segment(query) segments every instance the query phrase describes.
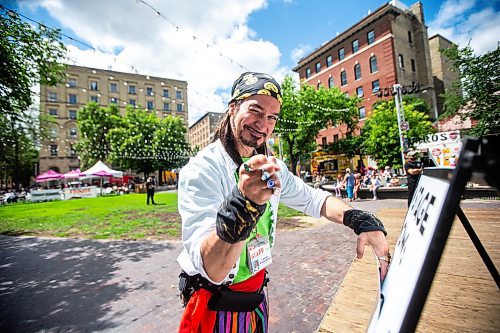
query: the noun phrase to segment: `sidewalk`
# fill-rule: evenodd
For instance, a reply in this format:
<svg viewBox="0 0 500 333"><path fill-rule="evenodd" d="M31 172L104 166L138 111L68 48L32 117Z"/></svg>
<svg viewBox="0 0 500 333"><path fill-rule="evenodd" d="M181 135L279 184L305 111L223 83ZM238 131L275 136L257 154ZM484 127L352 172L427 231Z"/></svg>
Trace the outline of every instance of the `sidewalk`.
<svg viewBox="0 0 500 333"><path fill-rule="evenodd" d="M434 281L417 328L417 332L500 332L500 292L460 221L456 219L454 223ZM372 256L353 262L320 326L319 333L340 332L366 332L375 304L377 288L375 279L369 277L376 272L376 264ZM461 206L486 250L498 269L500 265L499 239L500 225L500 202L476 202L466 201ZM406 213L406 209L383 209L377 214L384 222L389 233L388 239L393 250Z"/></svg>

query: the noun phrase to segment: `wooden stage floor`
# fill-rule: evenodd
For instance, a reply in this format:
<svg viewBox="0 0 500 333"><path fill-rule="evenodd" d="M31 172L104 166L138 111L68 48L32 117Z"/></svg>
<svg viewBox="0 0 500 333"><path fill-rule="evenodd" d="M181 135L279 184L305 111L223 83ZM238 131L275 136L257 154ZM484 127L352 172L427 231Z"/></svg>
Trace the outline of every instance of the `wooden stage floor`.
<svg viewBox="0 0 500 333"><path fill-rule="evenodd" d="M418 325L416 332L500 332L500 292L488 270L459 220L455 219L451 232ZM375 305L376 293L376 263L371 251L367 247L363 260L354 260L319 328L319 333L342 332L366 332ZM496 209L464 209L465 214L498 270L500 266L500 211ZM388 239L392 253L406 214L406 209L381 209L377 214L385 224L388 232Z"/></svg>

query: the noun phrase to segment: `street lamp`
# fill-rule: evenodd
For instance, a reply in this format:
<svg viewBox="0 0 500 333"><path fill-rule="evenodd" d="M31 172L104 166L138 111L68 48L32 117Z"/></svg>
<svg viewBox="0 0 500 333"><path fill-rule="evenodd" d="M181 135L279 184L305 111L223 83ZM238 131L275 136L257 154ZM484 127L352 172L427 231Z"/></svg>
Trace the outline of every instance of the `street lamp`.
<svg viewBox="0 0 500 333"><path fill-rule="evenodd" d="M394 84L393 87L395 101L397 114L398 126L400 146L400 150L403 169L403 174L405 173L404 166L405 162L404 153L405 150L404 137L405 132L410 128L407 122L405 122L401 90L401 84Z"/></svg>

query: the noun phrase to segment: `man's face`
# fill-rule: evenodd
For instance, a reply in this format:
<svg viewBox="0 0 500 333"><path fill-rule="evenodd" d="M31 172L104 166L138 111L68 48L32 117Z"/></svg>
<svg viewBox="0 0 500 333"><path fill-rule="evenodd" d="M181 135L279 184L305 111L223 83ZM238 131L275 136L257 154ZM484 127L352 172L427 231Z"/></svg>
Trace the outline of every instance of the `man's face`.
<svg viewBox="0 0 500 333"><path fill-rule="evenodd" d="M263 145L273 131L280 112L280 103L273 97L265 95L254 95L240 102L230 105L229 111L231 118L231 123L232 129L238 144L253 148L257 148Z"/></svg>

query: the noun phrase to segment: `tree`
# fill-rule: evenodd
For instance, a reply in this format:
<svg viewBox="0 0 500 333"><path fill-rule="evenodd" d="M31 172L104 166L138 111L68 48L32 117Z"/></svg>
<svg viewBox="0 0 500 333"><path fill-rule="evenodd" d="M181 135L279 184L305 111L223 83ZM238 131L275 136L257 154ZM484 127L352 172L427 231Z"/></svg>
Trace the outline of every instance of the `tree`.
<svg viewBox="0 0 500 333"><path fill-rule="evenodd" d="M0 165L5 169L7 176L12 178L17 188L22 184L28 186L37 158L36 145L39 140L39 136L34 129L40 132L42 121L29 108L33 104L32 95L32 88L39 83L52 86L64 81L64 66L61 62L64 57L66 49L60 38L59 31L40 26L36 29L29 24L21 20L18 14L0 5L0 126L1 130L0 141Z"/></svg>
<svg viewBox="0 0 500 333"><path fill-rule="evenodd" d="M87 168L99 160L107 160L110 153L110 144L107 137L108 133L114 128L121 126L122 121L118 108L115 104L111 104L107 107L100 106L95 102L89 102L79 110L77 120L78 128L80 135L80 139L75 148L84 166Z"/></svg>
<svg viewBox="0 0 500 333"><path fill-rule="evenodd" d="M123 168L130 169L143 173L145 178L152 172L158 169L171 169L180 166L183 161L187 158L189 151L189 147L186 141L186 131L182 118L169 116L163 119L159 119L152 113L147 110L133 109L130 105L127 110L124 118L120 121L120 125L110 130L107 139L110 145L110 159Z"/></svg>
<svg viewBox="0 0 500 333"><path fill-rule="evenodd" d="M478 121L476 126L470 130L468 134L476 136L480 136L497 133L500 133L500 47L481 56L475 56L470 46L460 49L456 45L441 52L453 63L452 69L458 73L458 80L452 84L452 89L441 95L444 100L445 115L450 116L458 113L462 118L469 117ZM465 109L471 111L467 112L458 112Z"/></svg>
<svg viewBox="0 0 500 333"><path fill-rule="evenodd" d="M295 170L299 159L301 155L308 155L317 149L316 138L320 130L326 127L330 124L346 123L351 131L355 128L358 118L357 108L358 98L348 97L337 88L327 89L321 87L317 89L307 84L301 85L300 90L296 88L293 80L290 76L286 76L282 85L283 102L279 120L275 129L283 143L283 148L290 159L291 169Z"/></svg>
<svg viewBox="0 0 500 333"><path fill-rule="evenodd" d="M395 169L403 167L401 159L401 152L398 127L397 116L394 100L386 100L375 103L371 117L366 120L363 130L362 139L364 142L364 152L376 160L377 164L382 166L389 165ZM406 98L403 99L403 106L405 121L409 123L409 128L404 137L408 139L409 147L424 139L429 134L435 131L431 123L427 114L428 107L423 100L412 97Z"/></svg>

